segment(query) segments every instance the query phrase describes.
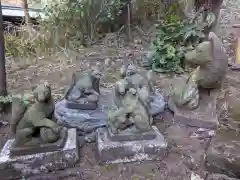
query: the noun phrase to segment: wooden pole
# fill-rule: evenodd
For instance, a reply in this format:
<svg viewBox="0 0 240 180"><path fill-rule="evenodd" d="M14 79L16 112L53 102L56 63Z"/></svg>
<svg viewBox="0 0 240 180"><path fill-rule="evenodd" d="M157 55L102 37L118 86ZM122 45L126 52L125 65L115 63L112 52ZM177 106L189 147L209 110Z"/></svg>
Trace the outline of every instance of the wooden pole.
<svg viewBox="0 0 240 180"><path fill-rule="evenodd" d="M7 95L7 89L6 76L5 59L5 54L4 37L4 29L3 20L2 9L1 0L0 3L0 96L4 96Z"/></svg>

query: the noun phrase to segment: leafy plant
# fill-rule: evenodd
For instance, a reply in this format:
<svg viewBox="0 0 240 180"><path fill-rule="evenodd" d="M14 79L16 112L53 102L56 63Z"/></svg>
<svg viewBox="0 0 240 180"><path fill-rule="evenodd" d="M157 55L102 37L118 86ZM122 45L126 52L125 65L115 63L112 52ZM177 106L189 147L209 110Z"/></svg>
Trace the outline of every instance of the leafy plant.
<svg viewBox="0 0 240 180"><path fill-rule="evenodd" d="M25 105L29 105L31 102L32 95L28 93L27 93L23 95L17 94L18 95L14 95L0 96L0 103L7 104L12 103L12 99L14 98L18 98L22 100Z"/></svg>
<svg viewBox="0 0 240 180"><path fill-rule="evenodd" d="M171 7L170 10L166 17L168 17L157 26L159 32L156 38L152 43L153 50L154 52L151 58L152 64L152 69L157 72L174 72L179 73L183 72L184 68L184 55L189 49L193 49L196 45L202 41L205 36L203 32L203 28L195 24L191 24L185 20L181 19L181 17L173 13Z"/></svg>

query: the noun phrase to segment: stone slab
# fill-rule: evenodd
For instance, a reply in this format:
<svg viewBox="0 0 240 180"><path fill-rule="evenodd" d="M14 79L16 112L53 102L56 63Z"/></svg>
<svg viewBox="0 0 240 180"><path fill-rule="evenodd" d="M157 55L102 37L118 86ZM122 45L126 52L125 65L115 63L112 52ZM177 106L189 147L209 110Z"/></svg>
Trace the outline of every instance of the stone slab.
<svg viewBox="0 0 240 180"><path fill-rule="evenodd" d="M80 104L66 100L66 107L70 109L74 109L87 110L93 110L97 109L98 105L98 103L92 103Z"/></svg>
<svg viewBox="0 0 240 180"><path fill-rule="evenodd" d="M101 127L106 126L108 117L108 111L111 109L116 109L116 107L114 104L112 91L107 89L101 89L101 93L98 108L94 110L86 110L74 109L70 109L66 107L66 100L64 99L60 101L55 104L55 110L54 114L60 124L66 125L70 127L74 127L79 129L85 132L90 132L97 128Z"/></svg>
<svg viewBox="0 0 240 180"><path fill-rule="evenodd" d="M226 130L224 131L222 130L217 133L215 137L213 137L209 146L209 147L206 152L206 157L205 159L207 171L211 173L221 173L233 178L237 178L240 177L240 170L239 172L240 166L240 135L237 135L237 132L232 130Z"/></svg>
<svg viewBox="0 0 240 180"><path fill-rule="evenodd" d="M64 146L67 139L68 133L67 129L65 128L61 131L60 138L57 142L53 143L45 144L33 145L35 146L29 145L17 147L11 147L10 150L10 155L12 156L16 156L27 155L39 153L51 152L61 150Z"/></svg>
<svg viewBox="0 0 240 180"><path fill-rule="evenodd" d="M0 154L0 170L1 180L17 179L23 176L28 177L37 174L43 173L47 173L52 171L61 170L67 168L73 167L79 159L79 154L78 149L76 129L68 129L68 136L64 147L59 151L50 152L34 154L30 155L18 156L10 157L10 150L11 146L15 139L8 140L4 146Z"/></svg>
<svg viewBox="0 0 240 180"><path fill-rule="evenodd" d="M210 95L200 92L200 102L198 108L197 108L193 110L180 109L175 106L172 102L170 98L169 101L169 105L170 109L174 112L174 120L178 122L180 122L189 126L197 127L202 128L216 129L217 128L219 123L218 121L216 109L217 99L217 95L218 93L216 91Z"/></svg>
<svg viewBox="0 0 240 180"><path fill-rule="evenodd" d="M152 160L159 160L166 156L167 150L167 143L163 136L155 126L153 126L153 128L156 134L156 138L152 140L129 141L114 142L109 139L107 129L105 128L101 128L97 130L97 155L100 163L108 164L123 163L139 161Z"/></svg>
<svg viewBox="0 0 240 180"><path fill-rule="evenodd" d="M132 131L124 131L117 134L113 134L111 130L108 127L108 131L109 139L111 139L111 141L128 141L145 140L152 140L156 138L156 134L154 130L154 129L149 130L151 131L140 133L138 133L134 134L130 132Z"/></svg>
<svg viewBox="0 0 240 180"><path fill-rule="evenodd" d="M93 110L70 109L66 107L66 100L64 99L60 101L55 104L55 110L54 114L59 123L64 125L67 126L77 128L85 132L91 132L97 128L106 126L107 124L108 114L109 110L115 110L118 108L115 106L114 99L114 94L112 90L113 89L107 89L101 88L100 91L101 91L100 96L99 105L97 109ZM154 100L150 105L151 106L150 113L154 116L164 111L166 103L165 102L163 95L157 91L156 90L155 95L152 95L152 96Z"/></svg>

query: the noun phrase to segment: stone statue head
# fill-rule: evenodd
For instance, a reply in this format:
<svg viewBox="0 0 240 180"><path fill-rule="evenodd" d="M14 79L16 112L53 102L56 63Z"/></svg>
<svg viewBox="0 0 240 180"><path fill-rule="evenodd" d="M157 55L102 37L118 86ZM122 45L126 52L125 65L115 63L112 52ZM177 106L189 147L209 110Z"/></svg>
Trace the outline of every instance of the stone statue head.
<svg viewBox="0 0 240 180"><path fill-rule="evenodd" d="M130 63L127 67L126 72L126 76L130 76L136 74L137 72L137 67L135 65L131 64Z"/></svg>
<svg viewBox="0 0 240 180"><path fill-rule="evenodd" d="M33 92L34 96L38 102L45 102L51 99L51 89L50 85L46 82L46 83L38 85Z"/></svg>
<svg viewBox="0 0 240 180"><path fill-rule="evenodd" d="M92 69L92 74L91 72L92 77L96 80L100 80L102 76L102 73L97 69Z"/></svg>
<svg viewBox="0 0 240 180"><path fill-rule="evenodd" d="M201 43L194 49L195 50L190 51L185 54L185 58L186 62L191 62L195 60L199 62L206 63L204 62L211 61L213 58L213 49L211 41L205 41Z"/></svg>
<svg viewBox="0 0 240 180"><path fill-rule="evenodd" d="M126 92L128 84L126 80L122 79L116 82L116 87L115 85L116 93L117 91L119 95L124 95Z"/></svg>
<svg viewBox="0 0 240 180"><path fill-rule="evenodd" d="M136 66L132 64L127 64L129 65L123 65L120 69L120 74L122 78L126 78L124 77L129 76L136 74L137 72L137 67Z"/></svg>

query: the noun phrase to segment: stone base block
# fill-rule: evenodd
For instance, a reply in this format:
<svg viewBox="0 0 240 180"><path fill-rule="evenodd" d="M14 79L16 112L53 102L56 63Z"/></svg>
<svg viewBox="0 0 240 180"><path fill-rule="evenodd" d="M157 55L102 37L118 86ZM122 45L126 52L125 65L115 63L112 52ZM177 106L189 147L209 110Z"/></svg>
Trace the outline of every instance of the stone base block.
<svg viewBox="0 0 240 180"><path fill-rule="evenodd" d="M68 136L65 144L62 150L50 152L34 154L21 156L10 156L10 152L11 146L15 139L8 140L4 146L1 152L0 157L0 174L2 175L0 179L3 180L13 179L17 179L23 176L28 177L35 174L51 172L51 171L60 170L70 167L74 167L75 163L79 160L79 154L78 149L76 129L68 129Z"/></svg>
<svg viewBox="0 0 240 180"><path fill-rule="evenodd" d="M118 163L122 163L138 161L151 160L159 160L166 155L167 143L164 138L163 136L155 126L153 126L153 130L155 131L156 137L152 140L127 141L121 141L117 142L115 141L111 141L111 140L108 135L108 131L106 128L102 128L97 130L97 153L100 163L111 164Z"/></svg>
<svg viewBox="0 0 240 180"><path fill-rule="evenodd" d="M200 102L198 108L194 109L195 110L180 109L176 107L170 99L168 104L170 109L174 112L174 118L176 122L180 122L187 125L195 127L204 128L215 129L217 128L219 123L218 121L216 109L217 99L217 92L215 92L210 95L209 95L205 93L200 93Z"/></svg>
<svg viewBox="0 0 240 180"><path fill-rule="evenodd" d="M146 132L133 134L131 131L125 131L121 132L118 134L113 134L111 130L108 127L108 136L111 141L118 141L116 142L124 141L128 141L145 140L152 140L156 138L156 134L154 129L149 130L151 131Z"/></svg>
<svg viewBox="0 0 240 180"><path fill-rule="evenodd" d="M106 126L108 117L108 113L109 109L116 109L116 108L113 101L113 95L111 90L101 89L101 93L100 98L97 109L93 110L91 110L71 109L67 107L67 101L64 99L60 101L55 104L55 110L54 115L56 119L58 119L59 123L69 127L72 127L80 129L82 131L87 132L91 132L95 129L101 127Z"/></svg>
<svg viewBox="0 0 240 180"><path fill-rule="evenodd" d="M18 147L11 146L10 151L10 155L13 156L17 156L26 155L42 153L49 152L57 151L62 150L66 142L68 134L68 130L66 128L62 129L62 130L60 134L60 138L57 142L53 143L41 144L41 142L36 141L40 144L35 145L29 144L30 145L20 146L16 146Z"/></svg>

